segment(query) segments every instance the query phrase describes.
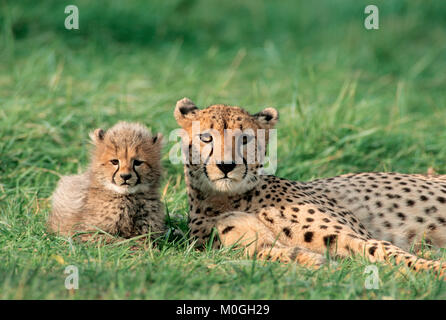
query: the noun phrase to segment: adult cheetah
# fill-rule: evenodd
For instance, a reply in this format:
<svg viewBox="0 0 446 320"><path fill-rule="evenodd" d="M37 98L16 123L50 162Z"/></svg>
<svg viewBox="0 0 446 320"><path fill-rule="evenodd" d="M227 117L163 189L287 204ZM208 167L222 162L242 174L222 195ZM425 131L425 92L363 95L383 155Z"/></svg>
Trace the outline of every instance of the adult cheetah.
<svg viewBox="0 0 446 320"><path fill-rule="evenodd" d="M278 120L278 112L271 107L253 115L238 107L218 104L199 110L191 100L185 98L177 102L174 115L178 124L182 127L183 155L185 159L184 169L190 207L189 220L190 231L199 246L205 244L216 229L219 235L213 242L214 247L235 245L244 247L249 256L287 262L293 261L306 265L318 266L324 262L324 254L327 250L333 255L344 257L355 254L364 255L372 262L379 261L402 263L416 270L431 269L443 276L446 269L441 262L423 259L407 252L411 244L424 236L435 245L443 246L446 240L446 180L439 178L391 173L372 173L352 174L309 182L290 181L271 175L262 174L262 157L265 153L270 131ZM254 150L256 155L253 162L250 156ZM395 246L390 240L400 246Z"/></svg>

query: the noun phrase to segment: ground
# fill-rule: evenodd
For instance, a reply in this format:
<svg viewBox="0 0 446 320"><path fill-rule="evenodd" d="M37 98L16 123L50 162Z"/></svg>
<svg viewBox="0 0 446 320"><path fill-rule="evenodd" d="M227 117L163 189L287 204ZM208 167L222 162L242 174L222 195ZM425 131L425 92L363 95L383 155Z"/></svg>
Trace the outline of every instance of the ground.
<svg viewBox="0 0 446 320"><path fill-rule="evenodd" d="M0 299L92 298L207 299L446 299L446 286L428 274L405 274L394 268L379 265L380 289L366 290L364 270L369 264L361 258L347 259L316 271L290 265L246 260L240 252L218 251L197 251L185 243L161 240L156 248L137 249L132 241L116 245L70 245L65 239L47 235L45 221L49 211L49 198L61 174L78 173L88 162L88 132L98 127L109 128L118 120L139 121L166 136L177 126L173 117L174 102L186 95L202 106L218 103L239 105L253 112L272 105L283 115L278 125L278 176L303 181L350 172L373 171L426 172L429 167L446 174L445 119L446 50L444 46L446 5L439 0L426 5L421 2L377 1L380 12L380 29L372 31L363 27L365 1L347 1L337 4L327 0L312 6L286 1L279 7L274 2L251 0L241 5L211 1L167 1L156 7L137 0L130 6L118 1L105 5L105 1L69 1L80 6L80 30L64 30L64 3L60 1L32 2L3 2L0 6L0 273ZM185 230L188 206L181 164L170 164L168 153L175 140L165 145L163 161L166 171L162 187L163 200L172 218L170 224ZM80 275L78 291L64 289L65 268L69 265L78 266ZM446 260L444 249L424 253Z"/></svg>

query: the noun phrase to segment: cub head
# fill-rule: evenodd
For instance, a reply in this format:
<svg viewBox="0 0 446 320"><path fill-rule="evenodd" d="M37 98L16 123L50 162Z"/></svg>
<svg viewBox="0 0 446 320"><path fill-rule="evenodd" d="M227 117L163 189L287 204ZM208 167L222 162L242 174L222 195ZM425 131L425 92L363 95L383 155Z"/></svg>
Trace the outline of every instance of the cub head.
<svg viewBox="0 0 446 320"><path fill-rule="evenodd" d="M94 145L91 168L95 179L105 187L110 190L122 194L129 194L142 191L143 192L158 186L161 173L161 169L160 156L161 158L162 137L160 133L153 137L146 128L142 124L135 123L120 122L105 132L103 129L97 129L89 135Z"/></svg>
<svg viewBox="0 0 446 320"><path fill-rule="evenodd" d="M186 169L187 178L192 186L204 192L214 191L231 194L245 192L253 188L257 182L262 169L270 132L278 119L278 111L273 108L267 108L260 112L252 115L237 106L215 105L199 110L191 100L185 98L177 102L174 114L177 122L182 128L183 153Z"/></svg>

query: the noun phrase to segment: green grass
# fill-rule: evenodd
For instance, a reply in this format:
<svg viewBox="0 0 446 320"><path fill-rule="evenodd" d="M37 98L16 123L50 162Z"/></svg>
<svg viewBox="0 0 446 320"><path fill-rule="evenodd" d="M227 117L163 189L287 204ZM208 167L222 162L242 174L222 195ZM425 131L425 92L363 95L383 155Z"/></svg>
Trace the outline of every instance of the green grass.
<svg viewBox="0 0 446 320"><path fill-rule="evenodd" d="M80 9L80 31L64 30L64 1L1 1L0 9L0 299L134 299L416 299L446 299L446 285L428 273L404 275L395 268L379 265L380 290L364 289L366 261L360 258L348 259L315 271L296 266L248 260L238 251L197 251L184 242L160 240L159 246L135 249L132 242L115 245L75 244L73 249L65 239L46 234L45 223L50 208L49 199L60 175L76 173L84 169L88 161L88 132L98 127L107 128L119 120L140 121L166 136L177 127L172 115L175 102L186 95L203 107L215 103L237 104L255 112L267 106L275 106L281 114L278 130L278 175L291 179L306 180L349 172L374 171L425 172L431 166L441 173L446 173L445 123L446 79L446 4L442 1L374 1L380 9L380 30L368 31L363 26L365 1L353 0L338 2L328 0L296 4L295 0L277 2L252 0L243 2L198 1L121 2L123 1L69 1ZM163 161L166 171L163 184L163 198L170 213L178 217L172 222L184 230L188 204L181 165L172 165L167 157L172 141L166 144ZM64 270L67 265L79 266L79 291L66 291ZM443 252L433 252L434 257L441 257Z"/></svg>

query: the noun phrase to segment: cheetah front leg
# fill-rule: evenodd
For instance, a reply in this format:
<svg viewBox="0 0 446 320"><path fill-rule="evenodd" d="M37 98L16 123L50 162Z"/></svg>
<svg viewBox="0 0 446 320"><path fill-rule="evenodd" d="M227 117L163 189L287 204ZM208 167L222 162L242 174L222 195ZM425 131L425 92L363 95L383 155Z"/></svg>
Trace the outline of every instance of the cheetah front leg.
<svg viewBox="0 0 446 320"><path fill-rule="evenodd" d="M112 244L117 242L118 241L123 239L124 238L119 239L107 234L104 234L96 232L86 232L84 233L78 233L74 234L72 238L77 241L93 243Z"/></svg>
<svg viewBox="0 0 446 320"><path fill-rule="evenodd" d="M230 246L238 247L242 246L247 254L251 257L256 257L264 260L279 261L287 263L292 262L296 262L305 266L318 267L325 263L326 260L324 256L304 248L295 246L287 246L283 244L274 236L273 232L264 225L256 216L241 212L230 212L220 219L216 221L215 225L222 245L227 247Z"/></svg>
<svg viewBox="0 0 446 320"><path fill-rule="evenodd" d="M158 210L154 212L145 212L137 214L134 218L133 224L133 228L131 236L132 237L149 234L152 240L162 236L168 230L164 223L164 211L160 215Z"/></svg>
<svg viewBox="0 0 446 320"><path fill-rule="evenodd" d="M88 242L97 243L101 242L105 244L109 244L114 243L120 239L120 237L114 237L117 233L117 228L112 224L104 224L102 220L98 219L98 220L89 219L92 221L87 223L82 220L79 222L75 223L70 234L68 235L72 236L73 240L84 242Z"/></svg>

